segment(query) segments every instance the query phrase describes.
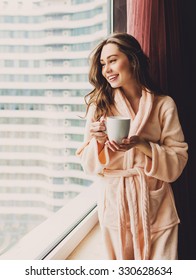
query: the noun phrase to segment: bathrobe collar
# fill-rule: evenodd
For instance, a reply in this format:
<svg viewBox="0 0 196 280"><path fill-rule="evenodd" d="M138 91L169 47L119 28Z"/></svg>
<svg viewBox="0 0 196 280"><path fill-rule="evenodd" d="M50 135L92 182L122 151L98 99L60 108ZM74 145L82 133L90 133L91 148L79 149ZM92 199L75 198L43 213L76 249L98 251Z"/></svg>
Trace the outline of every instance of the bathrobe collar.
<svg viewBox="0 0 196 280"><path fill-rule="evenodd" d="M149 209L149 196L148 189L144 172L139 168L135 168L133 163L134 155L134 148L125 153L124 160L124 166L123 170L119 170L119 175L121 178L118 188L118 201L117 205L119 216L118 215L119 234L119 238L122 249L125 245L126 235L125 227L126 223L125 207L124 202L125 192L127 192L128 205L129 207L131 222L131 229L133 236L133 245L136 259L149 259L150 245L150 232ZM135 114L131 105L123 93L120 89L115 89L115 93L114 98L116 106L113 111L113 115L120 115L131 118L131 124L130 128L129 137L132 135L139 135L149 118L153 106L154 94L153 94L146 90L142 90L142 95L140 99L139 108L137 114ZM136 199L135 183L132 177L135 173L136 172L139 177L141 192L141 198L140 202L142 206L142 220L144 239L144 252L142 257L138 236L139 236L138 227L137 207L135 203ZM105 176L114 176L117 171L110 171L104 170ZM127 184L129 187L125 187Z"/></svg>
<svg viewBox="0 0 196 280"><path fill-rule="evenodd" d="M142 90L142 95L140 99L139 108L137 114L135 114L132 107L130 103L119 87L118 89L114 89L114 98L116 106L114 107L113 112L114 115L120 115L131 118L131 122L130 135L139 135L141 131L145 125L150 115L152 109L154 97L154 94L150 92L145 89Z"/></svg>

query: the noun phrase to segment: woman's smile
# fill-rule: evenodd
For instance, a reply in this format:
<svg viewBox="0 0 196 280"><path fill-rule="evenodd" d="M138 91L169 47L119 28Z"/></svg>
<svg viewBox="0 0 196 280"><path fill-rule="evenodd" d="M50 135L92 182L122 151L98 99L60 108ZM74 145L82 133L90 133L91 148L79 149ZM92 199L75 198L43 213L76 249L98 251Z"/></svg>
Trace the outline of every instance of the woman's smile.
<svg viewBox="0 0 196 280"><path fill-rule="evenodd" d="M108 76L107 79L109 82L113 82L116 81L119 75L118 74L115 74Z"/></svg>
<svg viewBox="0 0 196 280"><path fill-rule="evenodd" d="M132 74L131 70L130 63L126 55L118 49L118 48L115 44L109 43L103 47L101 54L100 61L102 69L102 74L110 84L113 88L122 87L130 83L131 77L132 79Z"/></svg>

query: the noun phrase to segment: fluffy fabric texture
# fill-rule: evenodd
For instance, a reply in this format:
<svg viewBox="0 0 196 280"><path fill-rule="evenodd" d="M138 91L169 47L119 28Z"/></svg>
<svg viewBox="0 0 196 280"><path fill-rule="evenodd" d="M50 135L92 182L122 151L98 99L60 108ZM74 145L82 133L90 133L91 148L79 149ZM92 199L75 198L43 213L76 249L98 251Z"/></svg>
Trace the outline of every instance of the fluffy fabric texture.
<svg viewBox="0 0 196 280"><path fill-rule="evenodd" d="M100 191L100 195L98 200L99 220L101 225L111 228L118 229L120 250L121 254L120 259L124 259L123 255L126 237L127 228L130 228L133 238L134 259L149 259L151 248L151 235L156 232L170 228L176 225L180 222L176 209L173 194L170 183L176 180L182 172L186 164L188 157L187 151L188 147L187 143L184 141L184 137L178 117L176 105L171 97L167 96L155 96L147 91L143 90L139 105L139 109L136 115L127 99L119 89L115 89L115 105L112 111L114 115L120 115L131 118L131 123L129 136L136 135L140 135L149 141L152 149L152 159L148 157L135 148L130 149L126 152L113 152L105 146L103 150L98 154L98 145L96 140L90 136L89 128L93 118L95 108L91 107L89 111L85 131L85 139L84 143L77 151L77 156L81 157L81 162L85 172L89 174L97 176L96 182Z"/></svg>

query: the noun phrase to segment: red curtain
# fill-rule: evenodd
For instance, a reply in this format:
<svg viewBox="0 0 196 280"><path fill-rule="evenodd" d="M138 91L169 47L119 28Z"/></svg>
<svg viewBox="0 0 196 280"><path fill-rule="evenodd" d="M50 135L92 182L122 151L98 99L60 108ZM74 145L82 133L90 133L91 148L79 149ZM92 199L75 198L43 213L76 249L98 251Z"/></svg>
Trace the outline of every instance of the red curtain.
<svg viewBox="0 0 196 280"><path fill-rule="evenodd" d="M168 77L171 77L170 73L169 73L172 69L168 72L170 61L172 59L175 65L175 69L177 69L176 65L180 62L176 59L179 57L178 52L180 47L179 43L179 27L176 23L177 16L177 0L169 1L169 6L167 6L167 1L163 0L131 0L127 2L127 32L135 36L140 43L145 52L151 59L151 72L154 79L156 81L160 84L162 88L168 91L170 89ZM169 47L172 42L172 48ZM178 69L181 69L180 64ZM168 24L168 18L169 20L169 27ZM168 30L171 28L173 30ZM169 37L172 35L172 38Z"/></svg>
<svg viewBox="0 0 196 280"><path fill-rule="evenodd" d="M137 38L137 39L140 43L142 45L143 49L148 56L150 51L149 49L150 47L149 41L150 43L150 34L151 20L152 4L153 0L146 0L148 1L142 0L130 0L132 1L127 1L127 16L128 20L127 21L127 32Z"/></svg>
<svg viewBox="0 0 196 280"><path fill-rule="evenodd" d="M186 140L189 145L189 158L188 163L182 175L176 182L172 184L177 204L177 208L181 221L179 233L179 259L196 259L196 243L195 239L196 233L196 194L195 181L196 151L195 146L196 140L194 135L195 105L194 99L195 93L196 59L195 61L196 50L195 52L194 37L196 27L195 20L195 12L194 1L180 0L127 0L127 32L137 38L145 52L150 57L150 69L153 77L169 95L173 97L178 107L180 120L182 125Z"/></svg>

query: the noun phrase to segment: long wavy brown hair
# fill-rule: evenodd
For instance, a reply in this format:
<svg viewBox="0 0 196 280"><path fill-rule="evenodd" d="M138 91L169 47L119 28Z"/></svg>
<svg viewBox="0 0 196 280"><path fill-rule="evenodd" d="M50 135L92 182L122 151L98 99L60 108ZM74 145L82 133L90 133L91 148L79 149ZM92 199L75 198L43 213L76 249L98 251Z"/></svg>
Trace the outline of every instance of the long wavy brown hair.
<svg viewBox="0 0 196 280"><path fill-rule="evenodd" d="M133 73L132 73L136 81L142 88L159 95L159 94L163 94L162 90L156 85L150 75L149 70L149 58L145 54L142 49L139 43L134 37L129 34L125 33L114 33L101 42L90 54L90 62L89 81L93 86L93 90L85 96L85 101L87 106L86 115L88 111L90 106L93 105L96 107L94 116L95 120L99 120L101 116L105 116L111 114L111 109L114 104L114 92L112 88L102 74L102 66L100 62L100 58L102 50L104 46L110 43L117 45L118 49L127 56L131 64Z"/></svg>

